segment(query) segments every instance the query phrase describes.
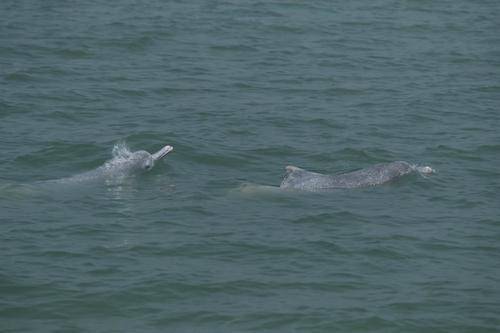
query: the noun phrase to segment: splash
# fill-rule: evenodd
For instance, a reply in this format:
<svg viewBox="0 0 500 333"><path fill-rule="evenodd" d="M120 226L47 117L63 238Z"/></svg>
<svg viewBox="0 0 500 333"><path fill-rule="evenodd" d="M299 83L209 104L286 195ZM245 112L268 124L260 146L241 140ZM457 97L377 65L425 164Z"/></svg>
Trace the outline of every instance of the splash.
<svg viewBox="0 0 500 333"><path fill-rule="evenodd" d="M120 142L116 144L115 144L112 150L112 154L113 158L120 158L125 159L129 158L132 153L128 147L125 142Z"/></svg>
<svg viewBox="0 0 500 333"><path fill-rule="evenodd" d="M413 170L414 170L420 174L421 176L426 177L430 175L431 174L436 173L436 170L429 166L424 166L412 165Z"/></svg>
<svg viewBox="0 0 500 333"><path fill-rule="evenodd" d="M101 168L106 169L104 170L116 169L120 165L127 162L131 157L132 153L128 147L125 142L120 142L116 144L115 144L112 150L112 159L108 160L104 164Z"/></svg>

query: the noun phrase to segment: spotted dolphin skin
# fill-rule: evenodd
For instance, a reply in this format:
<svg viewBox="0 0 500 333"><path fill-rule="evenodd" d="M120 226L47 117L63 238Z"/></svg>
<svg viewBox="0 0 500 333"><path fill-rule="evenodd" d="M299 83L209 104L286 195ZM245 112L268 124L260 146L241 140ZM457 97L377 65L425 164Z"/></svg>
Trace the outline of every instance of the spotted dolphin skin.
<svg viewBox="0 0 500 333"><path fill-rule="evenodd" d="M309 171L293 166L286 167L286 174L280 186L281 189L286 189L308 191L322 191L339 188L354 188L378 185L385 183L416 171L423 174L434 173L433 169L427 166L421 167L415 166L403 161L397 161L389 163L377 164L360 170L336 175L326 175Z"/></svg>
<svg viewBox="0 0 500 333"><path fill-rule="evenodd" d="M151 155L148 151L141 150L133 152L129 151L127 147L123 145L117 145L113 150L113 158L105 163L101 166L93 170L67 178L56 180L57 183L66 183L83 182L104 179L115 179L123 177L136 172L147 171L151 170L156 162L164 157L173 150L173 147L169 145L165 146L155 153Z"/></svg>

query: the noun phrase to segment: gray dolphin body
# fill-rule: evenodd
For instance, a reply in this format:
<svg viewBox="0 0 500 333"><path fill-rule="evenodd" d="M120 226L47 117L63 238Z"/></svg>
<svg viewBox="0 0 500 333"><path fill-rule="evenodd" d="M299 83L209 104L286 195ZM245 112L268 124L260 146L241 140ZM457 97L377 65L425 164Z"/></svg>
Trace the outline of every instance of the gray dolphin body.
<svg viewBox="0 0 500 333"><path fill-rule="evenodd" d="M173 150L172 146L167 145L154 154L151 154L143 150L131 152L124 147L115 148L113 152L114 157L101 166L93 170L70 177L56 180L57 183L66 183L83 182L104 179L118 179L135 172L148 171L152 169L156 161L160 160Z"/></svg>
<svg viewBox="0 0 500 333"><path fill-rule="evenodd" d="M347 173L335 175L326 175L309 171L293 166L286 167L286 174L280 186L281 189L286 189L308 191L314 192L317 191L324 191L332 189L354 188L378 185L385 183L416 171L426 174L434 172L434 170L428 166L420 167L415 166L403 161L397 161L395 162L378 164L359 170Z"/></svg>

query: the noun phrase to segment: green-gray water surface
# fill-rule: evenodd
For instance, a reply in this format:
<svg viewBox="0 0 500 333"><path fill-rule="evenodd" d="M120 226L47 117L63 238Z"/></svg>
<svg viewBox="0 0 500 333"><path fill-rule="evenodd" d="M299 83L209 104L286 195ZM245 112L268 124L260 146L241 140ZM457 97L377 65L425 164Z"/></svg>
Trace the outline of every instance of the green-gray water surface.
<svg viewBox="0 0 500 333"><path fill-rule="evenodd" d="M427 1L408 0L342 1L66 1L2 0L0 6L0 332L500 332L500 133L500 1ZM278 186L288 164L323 173L338 173L396 159L431 166L438 172L426 178L415 174L382 186L319 194L277 193L259 190L254 184ZM133 150L155 151L168 143L176 148L150 172L112 181L59 185L43 181L69 177L98 167L111 157L112 148L123 141Z"/></svg>

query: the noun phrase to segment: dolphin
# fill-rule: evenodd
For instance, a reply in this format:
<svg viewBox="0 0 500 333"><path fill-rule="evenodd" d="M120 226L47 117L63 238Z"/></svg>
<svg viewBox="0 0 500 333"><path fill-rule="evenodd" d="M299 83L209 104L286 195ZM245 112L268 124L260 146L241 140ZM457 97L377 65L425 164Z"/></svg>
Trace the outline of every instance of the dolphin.
<svg viewBox="0 0 500 333"><path fill-rule="evenodd" d="M93 170L76 175L71 177L54 180L58 183L66 183L81 182L104 179L119 179L135 172L143 172L151 170L156 162L165 157L168 153L172 151L173 147L168 144L152 155L148 151L141 150L133 152L129 151L128 148L123 145L118 145L113 148L113 158L105 163L101 166Z"/></svg>
<svg viewBox="0 0 500 333"><path fill-rule="evenodd" d="M398 178L416 171L422 174L429 174L435 172L431 167L427 166L419 167L403 161L396 161L394 162L377 164L360 170L336 175L327 175L308 171L295 166L287 166L285 176L280 186L280 189L287 190L298 190L314 192L325 191L333 189L343 189L363 187L378 185L394 180Z"/></svg>

